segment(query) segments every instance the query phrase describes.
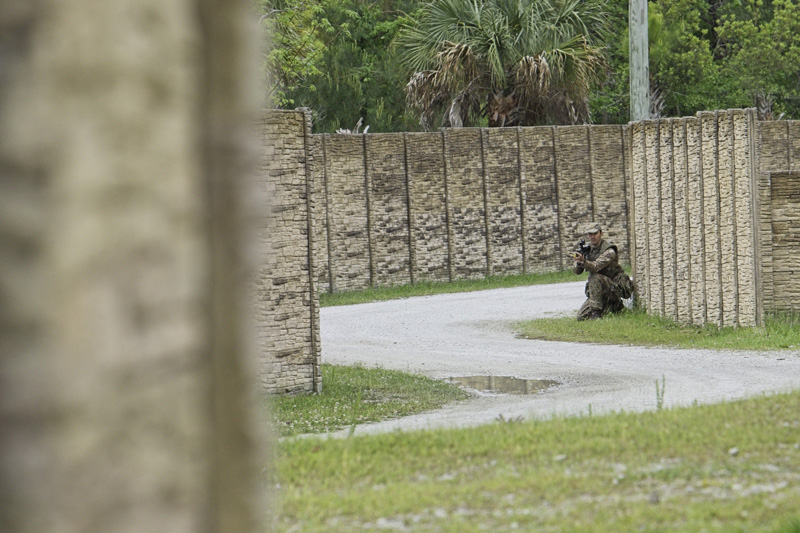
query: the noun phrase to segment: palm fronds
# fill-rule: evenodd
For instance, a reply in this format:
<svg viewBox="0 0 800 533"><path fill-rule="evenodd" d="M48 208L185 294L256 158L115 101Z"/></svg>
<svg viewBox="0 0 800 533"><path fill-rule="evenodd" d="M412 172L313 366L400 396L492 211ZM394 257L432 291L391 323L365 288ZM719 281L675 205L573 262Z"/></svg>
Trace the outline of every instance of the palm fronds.
<svg viewBox="0 0 800 533"><path fill-rule="evenodd" d="M589 121L587 98L592 86L602 80L608 68L604 48L604 39L608 31L601 5L593 0L435 0L428 4L416 24L405 29L397 40L405 64L414 72L407 87L408 103L419 112L424 126L432 127L436 116L441 116L444 125L467 124L471 114L481 113L489 119L490 125L522 125L548 123L577 123Z"/></svg>

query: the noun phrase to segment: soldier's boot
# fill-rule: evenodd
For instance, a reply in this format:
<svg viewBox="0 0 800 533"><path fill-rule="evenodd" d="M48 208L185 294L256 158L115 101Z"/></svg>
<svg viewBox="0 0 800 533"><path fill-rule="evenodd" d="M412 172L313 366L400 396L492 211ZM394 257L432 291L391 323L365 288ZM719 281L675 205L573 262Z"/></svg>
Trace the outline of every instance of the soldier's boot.
<svg viewBox="0 0 800 533"><path fill-rule="evenodd" d="M617 299L616 300L610 303L608 307L608 312L611 313L618 313L624 310L625 307L623 302L621 300Z"/></svg>
<svg viewBox="0 0 800 533"><path fill-rule="evenodd" d="M602 318L602 312L594 309L590 309L592 310L587 310L587 312L581 313L578 315L577 320L580 321L589 320L593 320Z"/></svg>

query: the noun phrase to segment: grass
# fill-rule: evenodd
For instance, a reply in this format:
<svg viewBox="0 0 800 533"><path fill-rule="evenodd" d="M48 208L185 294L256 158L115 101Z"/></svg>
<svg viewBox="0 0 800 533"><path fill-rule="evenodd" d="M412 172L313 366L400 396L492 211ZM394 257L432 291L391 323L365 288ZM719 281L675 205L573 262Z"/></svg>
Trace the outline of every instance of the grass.
<svg viewBox="0 0 800 533"><path fill-rule="evenodd" d="M637 531L679 531L800 532L800 392L722 404L631 414L525 422L504 422L472 429L398 433L340 439L291 439L279 443L277 469L272 480L278 504L277 531L353 531L372 529L427 531Z"/></svg>
<svg viewBox="0 0 800 533"><path fill-rule="evenodd" d="M340 439L284 439L277 444L276 470L269 474L277 509L273 524L276 531L351 531L379 529L418 531L546 531L593 532L618 531L688 531L800 533L800 391L719 404L632 413L532 421L503 420L477 428L356 436ZM695 328L633 312L589 322L576 322L574 318L538 320L519 326L528 336L558 340L738 349L780 349L800 346L800 318L795 314L772 314L763 328L737 329ZM316 396L278 399L283 434L334 429L385 416L401 416L402 408L389 407L384 413L364 414L376 404L388 403L411 382L426 378L395 376L384 389L373 384L384 380L374 377L347 377L351 370L323 365L324 394ZM326 295L325 306L453 291L432 284L361 293L355 300L352 295ZM663 379L653 384L657 399L669 385ZM432 409L435 401L412 409ZM354 374L373 372L356 366ZM497 288L482 279L483 288ZM577 279L570 274L560 281Z"/></svg>
<svg viewBox="0 0 800 533"><path fill-rule="evenodd" d="M471 280L462 280L451 282L423 282L407 285L369 289L360 291L332 293L320 293L320 303L321 307L356 304L436 294L464 292L542 284L558 283L586 279L586 273L578 277L570 271L562 271L553 273L504 276L493 277Z"/></svg>
<svg viewBox="0 0 800 533"><path fill-rule="evenodd" d="M753 328L718 328L714 326L700 327L680 324L662 317L650 316L641 311L628 311L615 315L608 315L601 320L577 322L573 316L557 318L540 319L517 323L516 328L519 335L525 338L560 341L576 341L605 344L620 344L693 348L744 350L772 350L795 349L800 348L800 314L784 313L773 313L766 317L764 326Z"/></svg>
<svg viewBox="0 0 800 533"><path fill-rule="evenodd" d="M468 395L456 386L416 375L384 369L370 369L359 366L352 367L323 364L321 368L323 385L321 395L273 397L267 400L277 433L282 436L290 436L302 433L331 432L360 424L405 416L439 408L453 401L465 399Z"/></svg>

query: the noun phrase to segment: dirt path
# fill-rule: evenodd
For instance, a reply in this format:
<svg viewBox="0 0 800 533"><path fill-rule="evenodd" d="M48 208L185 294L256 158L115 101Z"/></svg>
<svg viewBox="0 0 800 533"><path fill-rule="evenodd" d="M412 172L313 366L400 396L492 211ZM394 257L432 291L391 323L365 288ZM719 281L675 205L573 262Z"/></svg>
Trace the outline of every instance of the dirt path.
<svg viewBox="0 0 800 533"><path fill-rule="evenodd" d="M434 378L487 375L559 381L560 385L534 395L482 395L434 412L358 427L355 434L397 430L471 426L488 423L499 418L545 418L555 415L599 414L614 411L643 411L657 408L656 380L665 380L664 407L717 402L771 392L786 391L800 387L800 355L796 352L730 352L600 345L516 339L510 326L514 321L576 312L583 299L583 282L571 283L423 297L361 305L324 308L321 314L322 362L340 364L362 364L419 373Z"/></svg>

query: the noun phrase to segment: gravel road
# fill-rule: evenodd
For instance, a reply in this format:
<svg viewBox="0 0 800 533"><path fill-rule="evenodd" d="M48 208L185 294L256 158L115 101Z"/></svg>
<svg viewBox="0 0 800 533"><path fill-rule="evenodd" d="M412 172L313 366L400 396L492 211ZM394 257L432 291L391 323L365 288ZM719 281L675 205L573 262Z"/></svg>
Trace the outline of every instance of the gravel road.
<svg viewBox="0 0 800 533"><path fill-rule="evenodd" d="M662 400L665 407L712 403L774 392L788 391L800 387L800 355L797 351L743 352L613 346L565 342L534 341L516 338L511 327L514 322L533 318L574 314L582 302L584 282L578 282L433 296L321 309L322 361L335 364L361 364L418 373L437 379L481 375L558 381L559 385L533 395L480 394L437 411L358 427L355 434L440 427L463 427L489 423L499 418L546 418L556 415L600 414L619 410L638 412L657 408L656 381L665 383Z"/></svg>

